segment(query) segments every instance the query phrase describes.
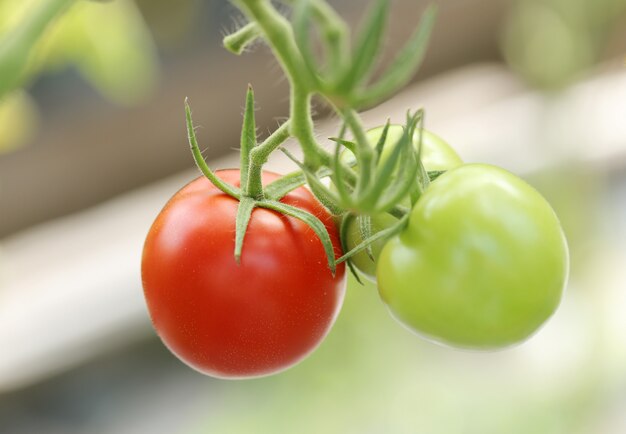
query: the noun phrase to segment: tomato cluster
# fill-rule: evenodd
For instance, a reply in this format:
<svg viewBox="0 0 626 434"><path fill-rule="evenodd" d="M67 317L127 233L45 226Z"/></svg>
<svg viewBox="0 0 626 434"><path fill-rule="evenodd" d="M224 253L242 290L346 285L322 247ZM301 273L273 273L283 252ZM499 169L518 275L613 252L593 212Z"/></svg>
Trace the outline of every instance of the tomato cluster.
<svg viewBox="0 0 626 434"><path fill-rule="evenodd" d="M558 218L543 197L523 180L500 168L482 164L465 164L450 145L424 128L425 109L408 112L404 126L390 125L366 131L357 111L378 104L401 89L420 67L434 22L436 7L428 7L410 38L380 74L376 74L389 4L385 0L374 2L357 38L351 38L348 25L323 0L291 2L291 17L285 17L271 1L241 0L234 3L250 22L224 39L224 46L238 55L259 38L271 47L287 77L291 91L289 119L258 144L253 89L248 86L240 143L240 170L214 172L208 167L196 140L190 108L186 103L187 129L193 157L204 177L195 180L174 195L153 223L145 243L142 264L143 288L154 327L166 346L187 364L206 374L223 378L246 378L273 374L294 365L317 347L329 331L341 307L345 289L345 263L359 281L361 276L376 281L381 298L394 317L409 329L436 342L462 348L491 349L517 344L535 332L557 308L568 274L568 249ZM334 154L319 144L312 119L312 95L325 103L343 120ZM281 149L301 169L283 177L262 171L272 152ZM289 138L297 139L302 161L281 146ZM319 35L319 44L312 44L311 35Z"/></svg>
<svg viewBox="0 0 626 434"><path fill-rule="evenodd" d="M317 347L330 329L340 309L345 291L344 265L340 263L334 275L329 268L321 242L311 228L299 220L271 210L255 209L252 213L240 264L233 256L237 201L201 176L176 193L156 219L146 239L142 265L143 288L154 327L168 348L193 368L215 377L232 378L260 376L278 372L295 364ZM500 348L522 341L536 331L553 312L559 303L568 272L568 253L565 239L555 213L539 193L521 179L500 168L482 164L465 164L447 142L426 131L422 137L421 159L428 170L446 171L432 182L412 208L406 227L391 239L374 242L371 254L361 252L349 259L362 275L376 281L380 295L396 319L420 335L438 342L464 348ZM337 258L342 254L336 219L302 186L283 197L280 201L310 212L323 222L330 235ZM398 222L389 214L372 215L373 234ZM349 251L364 241L354 223L347 231L346 246ZM238 187L240 170L217 171L220 178ZM392 143L402 131L402 127L391 126L387 140ZM276 174L264 172L263 184L279 178ZM367 132L371 142L376 142L382 129Z"/></svg>

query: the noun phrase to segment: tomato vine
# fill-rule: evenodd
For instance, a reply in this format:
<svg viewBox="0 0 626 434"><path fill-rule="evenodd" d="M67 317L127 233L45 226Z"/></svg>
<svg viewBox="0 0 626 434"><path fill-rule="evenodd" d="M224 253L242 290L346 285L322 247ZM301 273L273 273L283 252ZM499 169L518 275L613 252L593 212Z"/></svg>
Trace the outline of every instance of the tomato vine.
<svg viewBox="0 0 626 434"><path fill-rule="evenodd" d="M422 62L435 17L435 7L427 8L416 31L381 75L373 80L389 10L387 0L375 0L354 42L344 22L324 0L286 0L291 7L290 20L269 0L233 0L250 22L223 40L225 48L238 55L259 39L268 44L290 83L290 117L261 143L257 143L253 88L248 87L240 139L240 170L222 177L207 166L199 149L188 102L184 105L190 145L197 166L211 184L207 189L197 179L174 196L158 217L147 238L143 263L144 290L156 328L165 342L186 362L208 374L225 377L264 375L282 370L312 350L330 328L343 299L342 278L346 264L358 281L362 276L377 281L379 293L393 315L409 328L437 342L468 348L500 348L523 340L536 331L557 308L568 273L567 245L557 218L547 202L534 189L510 173L488 165L465 164L445 141L424 129L425 109L408 111L403 125L385 124L382 128L366 131L358 110L378 103L404 86ZM311 105L313 96L328 104L342 121L333 153L316 140ZM273 152L282 152L300 168L280 178L262 170ZM303 154L302 162L282 145L290 138L295 138ZM313 26L320 37L322 56L314 55L310 38ZM213 320L226 311L236 318L225 327ZM251 310L248 295L261 303ZM207 251L202 241L214 246L219 252ZM294 323L296 337L284 333ZM294 297L294 287L307 286ZM254 280L263 279L262 289ZM179 285L182 293L171 293ZM231 277L239 287L233 290Z"/></svg>

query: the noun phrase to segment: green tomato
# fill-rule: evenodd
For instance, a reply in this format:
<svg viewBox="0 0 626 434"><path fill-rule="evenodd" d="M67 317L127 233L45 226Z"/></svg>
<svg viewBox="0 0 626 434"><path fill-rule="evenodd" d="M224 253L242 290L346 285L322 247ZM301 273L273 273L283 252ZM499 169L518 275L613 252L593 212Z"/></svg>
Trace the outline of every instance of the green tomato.
<svg viewBox="0 0 626 434"><path fill-rule="evenodd" d="M481 349L498 348L516 343L530 336L553 314L559 303L567 279L569 264L567 245L559 220L548 203L536 190L519 178L500 168L482 164L467 164L441 175L420 198L411 212L407 228L385 245L378 260L377 275L380 296L397 319L414 331L435 341L461 347Z"/></svg>
<svg viewBox="0 0 626 434"><path fill-rule="evenodd" d="M464 163L453 148L442 139L433 133L423 130L421 158L427 171L449 170ZM372 244L373 261L366 252L361 252L352 257L351 262L364 276L372 281L376 281L376 261L387 240L381 240ZM403 133L403 127L399 125L390 125L381 157L383 161L389 156L392 147L401 137ZM357 221L353 220L347 227L347 247L349 251L363 241ZM398 221L388 214L373 216L371 225L373 234L392 225ZM373 144L377 143L383 131L383 126L367 131L368 140ZM413 143L417 150L419 142L419 131L415 131Z"/></svg>
<svg viewBox="0 0 626 434"><path fill-rule="evenodd" d="M376 262L387 240L378 240L371 245L372 258L364 251L360 252L352 256L350 260L353 266L357 268L362 275L368 279L374 282L376 281ZM348 224L346 236L346 246L348 251L360 244L363 240L357 220L355 219ZM380 214L371 218L371 227L372 235L398 222L397 219L389 214Z"/></svg>

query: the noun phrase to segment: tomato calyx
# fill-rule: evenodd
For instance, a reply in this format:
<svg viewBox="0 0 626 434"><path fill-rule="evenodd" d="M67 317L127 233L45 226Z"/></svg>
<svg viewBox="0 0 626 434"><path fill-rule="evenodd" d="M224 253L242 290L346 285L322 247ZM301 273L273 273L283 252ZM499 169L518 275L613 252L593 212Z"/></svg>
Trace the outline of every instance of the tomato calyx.
<svg viewBox="0 0 626 434"><path fill-rule="evenodd" d="M270 154L289 137L288 130L289 122L284 123L261 144L257 144L254 111L254 93L250 85L247 94L241 138L240 169L240 188L220 179L210 168L204 159L199 148L188 101L185 102L186 121L189 141L193 156L197 166L210 182L223 192L239 201L236 219L236 226L234 255L236 262L240 263L247 229L253 210L258 207L272 210L300 220L309 226L315 233L323 245L331 272L335 273L337 265L333 245L328 231L323 223L314 215L297 207L280 202L282 197L299 186L293 183L274 184L274 188L269 196L265 193L262 183L262 169Z"/></svg>
<svg viewBox="0 0 626 434"><path fill-rule="evenodd" d="M423 109L412 114L407 112L407 120L400 138L392 143L390 153L383 158L383 151L387 138L390 121L386 123L380 138L373 144L369 139L358 134L358 128L353 129L353 133L357 141L353 142L342 138L349 127L346 121L338 138L332 138L336 145L330 173L334 188L330 188L322 182L319 171L313 171L284 148L279 149L300 168L304 179L317 199L332 213L341 217L340 237L345 254L335 263L348 262L348 267L358 282L362 283L350 259L364 250L373 263L372 245L377 242L383 242L405 228L409 209L398 204L407 196L416 201L432 180L421 162L421 134L424 115ZM384 230L374 233L371 228L371 215L390 213L399 220ZM347 227L354 218L358 221L362 242L352 250L347 248ZM354 161L347 162L348 170L358 169L359 175L356 183L347 181L346 170L342 164L344 151L348 151L355 156ZM414 136L418 138L417 147L413 145ZM441 170L432 175L440 176Z"/></svg>
<svg viewBox="0 0 626 434"><path fill-rule="evenodd" d="M397 204L408 195L416 201L431 180L420 159L421 144L415 149L412 141L419 125L421 130L424 117L423 109L412 114L408 112L402 136L393 144L389 157L381 158L390 123L388 121L379 140L373 147L366 137L359 134L359 127L346 122L341 135L350 127L356 139L356 143L337 137L331 167L321 167L315 170L300 161L281 145L289 136L290 121L285 122L262 143L257 143L254 109L254 92L249 84L246 99L240 146L240 188L218 178L205 161L199 148L188 101L185 102L186 121L190 146L196 164L202 173L221 191L239 201L236 222L234 258L240 264L246 233L254 208L267 208L301 220L313 230L324 246L330 270L334 273L337 265L364 250L372 257L371 245L377 241L393 236L404 228L409 210ZM342 257L336 258L328 231L322 222L312 214L292 206L279 202L282 197L306 183L325 209L338 216L355 216L359 222L363 242ZM261 179L262 170L270 154L279 148L301 169L263 187ZM399 219L397 223L385 230L372 234L370 214L389 213ZM346 149L356 154L356 160L344 165L341 159L341 152ZM321 180L329 177L337 188L336 192L327 187ZM355 165L359 167L360 173L355 182L353 177ZM348 117L354 125L355 120L348 113ZM345 230L342 238L345 243ZM349 263L350 270L356 274Z"/></svg>

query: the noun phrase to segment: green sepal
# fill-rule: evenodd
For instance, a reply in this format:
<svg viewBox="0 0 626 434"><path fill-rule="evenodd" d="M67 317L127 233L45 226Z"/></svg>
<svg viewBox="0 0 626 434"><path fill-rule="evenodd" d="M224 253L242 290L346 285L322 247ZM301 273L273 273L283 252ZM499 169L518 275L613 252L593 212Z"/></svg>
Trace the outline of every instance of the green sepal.
<svg viewBox="0 0 626 434"><path fill-rule="evenodd" d="M428 173L425 168L421 159L421 157L423 146L423 128L425 113L423 109L420 109L417 113L421 115L419 120L420 124L419 126L418 145L417 150L415 153L415 160L417 163L417 172L418 182L414 186L410 193L411 203L413 207L416 204L422 194L428 187L430 180ZM406 117L410 117L408 113Z"/></svg>
<svg viewBox="0 0 626 434"><path fill-rule="evenodd" d="M341 125L338 136L339 139L345 139L345 136L348 130L348 126L344 119Z"/></svg>
<svg viewBox="0 0 626 434"><path fill-rule="evenodd" d="M368 190L364 194L362 198L361 203L366 211L375 210L375 205L379 200L385 190L389 186L389 182L398 163L402 167L409 163L401 161L400 157L407 148L412 149L412 140L410 134L409 128L407 125L401 137L393 146L391 153L384 163L378 167L374 175L374 179ZM403 179L397 176L395 182L399 183L412 181L409 178Z"/></svg>
<svg viewBox="0 0 626 434"><path fill-rule="evenodd" d="M252 86L248 84L243 120L240 139L240 183L243 195L249 195L249 185L250 155L253 148L257 145L256 134L256 126L254 108L255 104Z"/></svg>
<svg viewBox="0 0 626 434"><path fill-rule="evenodd" d="M355 156L357 155L357 145L355 142L347 140L342 138L336 137L331 137L328 139L345 147L347 149Z"/></svg>
<svg viewBox="0 0 626 434"><path fill-rule="evenodd" d="M339 215L344 212L342 207L341 207L339 198L320 181L318 175L314 173L303 164L296 159L286 148L279 148L283 153L301 169L312 192L322 205L328 209L333 215Z"/></svg>
<svg viewBox="0 0 626 434"><path fill-rule="evenodd" d="M297 46L301 54L304 64L310 75L316 82L316 87L319 83L319 74L314 62L315 57L311 49L310 39L310 18L312 14L311 0L299 0L295 5L293 15L293 22L294 38Z"/></svg>
<svg viewBox="0 0 626 434"><path fill-rule="evenodd" d="M285 175L265 186L265 197L271 200L279 200L292 191L306 184L306 178L302 171L298 170Z"/></svg>
<svg viewBox="0 0 626 434"><path fill-rule="evenodd" d="M350 222L356 217L352 214L347 213L342 219L340 226L340 239L342 251L347 251L347 232ZM365 286L361 279L352 261L346 261L349 270L356 280L360 285Z"/></svg>
<svg viewBox="0 0 626 434"><path fill-rule="evenodd" d="M358 196L368 189L373 180L372 174L375 169L375 163L374 159L375 155L360 119L356 111L350 108L345 108L340 112L349 127L355 139L357 146L356 158L359 169L359 176L357 180L355 189Z"/></svg>
<svg viewBox="0 0 626 434"><path fill-rule="evenodd" d="M358 245L348 252L336 260L337 264L344 262L356 254L366 249L374 243L380 240L388 239L389 238L403 230L407 223L409 218L409 214L406 214L395 224L374 234L374 235L364 240Z"/></svg>
<svg viewBox="0 0 626 434"><path fill-rule="evenodd" d="M385 196L386 200L381 201L379 200L375 207L378 212L388 212L404 199L408 195L410 194L413 188L417 185L415 181L418 171L418 163L415 158L415 154L411 148L410 152L406 152L407 157L407 161L400 167L396 182L386 191Z"/></svg>
<svg viewBox="0 0 626 434"><path fill-rule="evenodd" d="M384 126L378 141L375 147L376 162L377 164L380 160L387 138L389 129L391 124L391 120L388 118Z"/></svg>
<svg viewBox="0 0 626 434"><path fill-rule="evenodd" d="M273 200L279 200L293 190L306 184L306 177L302 171L298 170L285 175L265 186L265 194L268 199ZM331 169L327 168L323 168L318 171L318 176L321 178L327 177L331 175Z"/></svg>
<svg viewBox="0 0 626 434"><path fill-rule="evenodd" d="M244 50L262 34L259 25L253 22L248 24L231 34L224 37L223 40L223 46L229 51L237 55L242 54Z"/></svg>
<svg viewBox="0 0 626 434"><path fill-rule="evenodd" d="M339 142L336 146L332 162L332 172L331 179L335 186L338 192L341 201L344 208L351 208L353 205L353 201L351 195L346 186L344 178L344 169L341 163L340 147Z"/></svg>
<svg viewBox="0 0 626 434"><path fill-rule="evenodd" d="M430 5L423 14L417 29L402 49L380 80L365 90L360 97L356 98L352 101L355 106L360 108L374 105L387 98L408 83L415 72L420 66L425 54L430 36L434 25L436 14L436 6Z"/></svg>
<svg viewBox="0 0 626 434"><path fill-rule="evenodd" d="M397 219L401 219L404 215L408 214L411 210L412 209L399 205L395 205L385 212L397 218Z"/></svg>
<svg viewBox="0 0 626 434"><path fill-rule="evenodd" d="M240 190L232 185L218 178L208 166L202 155L198 145L193 124L188 98L185 98L185 104L186 122L189 142L193 157L196 164L200 171L219 189L223 192L237 199L240 199Z"/></svg>
<svg viewBox="0 0 626 434"><path fill-rule="evenodd" d="M446 172L446 170L443 170L439 171L427 171L430 182L432 182L434 181Z"/></svg>
<svg viewBox="0 0 626 434"><path fill-rule="evenodd" d="M240 263L244 240L252 212L256 204L256 200L245 196L240 199L236 219L236 224L235 247L234 254L237 264L241 264Z"/></svg>
<svg viewBox="0 0 626 434"><path fill-rule="evenodd" d="M374 68L382 40L389 7L389 2L386 0L377 0L368 14L365 24L360 32L350 67L342 77L336 87L339 94L348 95L364 81L367 79Z"/></svg>
<svg viewBox="0 0 626 434"><path fill-rule="evenodd" d="M430 177L422 162L421 157L421 152L417 154L418 167L419 171L418 169L419 178L420 182L421 192L425 191L428 187L430 183ZM420 146L420 151L421 149L421 144Z"/></svg>
<svg viewBox="0 0 626 434"><path fill-rule="evenodd" d="M327 257L329 267L333 275L335 274L336 270L335 255L333 245L328 232L324 224L316 217L312 214L301 209L277 201L263 200L256 203L258 207L260 207L273 210L298 219L302 221L310 227L315 233L321 242Z"/></svg>
<svg viewBox="0 0 626 434"><path fill-rule="evenodd" d="M362 240L368 239L372 236L371 217L367 215L362 214L357 217L357 221L359 226L359 233ZM374 258L372 248L370 244L366 248L367 255L372 262L374 262Z"/></svg>

